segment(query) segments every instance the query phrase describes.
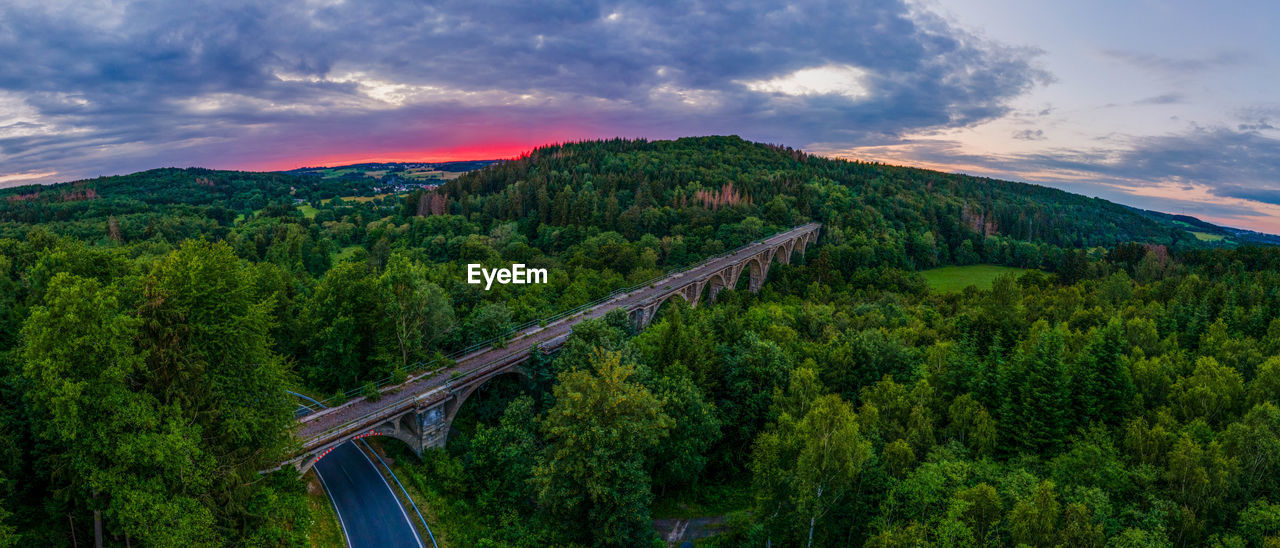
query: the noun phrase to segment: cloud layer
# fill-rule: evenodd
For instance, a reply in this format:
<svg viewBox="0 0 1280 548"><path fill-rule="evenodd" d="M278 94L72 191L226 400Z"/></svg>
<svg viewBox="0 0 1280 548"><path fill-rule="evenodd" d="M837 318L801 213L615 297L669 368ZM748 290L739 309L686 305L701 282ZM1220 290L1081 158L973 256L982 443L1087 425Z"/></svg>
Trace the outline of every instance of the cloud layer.
<svg viewBox="0 0 1280 548"><path fill-rule="evenodd" d="M963 143L945 139L908 140L895 145L825 150L836 155L918 165L937 169L1049 184L1068 190L1148 209L1194 215L1217 223L1280 234L1280 140L1263 132L1271 128L1267 118L1255 118L1255 123L1236 126L1195 127L1185 132L1153 136L1127 136L1111 139L1107 145L1090 148L1053 148L1031 153L977 154L966 152ZM1040 130L1026 130L1026 135L1014 135L1018 139L1034 139Z"/></svg>
<svg viewBox="0 0 1280 548"><path fill-rule="evenodd" d="M870 144L917 132L974 125L1006 114L1008 101L1050 77L1032 63L1037 52L992 43L899 0L795 2L514 2L294 1L265 6L245 2L19 2L0 8L0 185L132 171L162 165L265 168L344 159L511 154L546 141L620 135L662 137L720 132L797 145L818 142Z"/></svg>

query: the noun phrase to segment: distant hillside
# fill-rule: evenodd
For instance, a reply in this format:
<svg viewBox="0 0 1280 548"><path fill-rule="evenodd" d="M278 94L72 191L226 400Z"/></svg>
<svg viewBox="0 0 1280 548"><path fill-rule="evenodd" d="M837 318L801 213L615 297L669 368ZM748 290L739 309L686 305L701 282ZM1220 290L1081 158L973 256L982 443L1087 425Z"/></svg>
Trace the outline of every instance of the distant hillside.
<svg viewBox="0 0 1280 548"><path fill-rule="evenodd" d="M1185 228L1202 241L1229 244L1280 245L1280 236L1236 228L1219 226L1187 215L1178 215L1146 210L1140 210L1144 214L1152 217L1163 223L1168 223Z"/></svg>
<svg viewBox="0 0 1280 548"><path fill-rule="evenodd" d="M374 195L373 185L360 181L346 181L330 184L290 174L167 168L162 168L127 175L104 177L51 185L32 185L0 190L0 237L22 238L35 227L89 241L98 241L106 236L110 225L120 226L127 241L154 238L175 239L185 235L204 234L220 237L238 216L276 204L292 204L295 198L325 197L351 193Z"/></svg>
<svg viewBox="0 0 1280 548"><path fill-rule="evenodd" d="M407 183L437 183L456 178L463 173L479 169L498 162L498 160L478 160L472 161L437 162L433 163L409 162L365 163L326 167L305 167L287 171L291 175L317 176L323 179L352 179L367 178L376 179L388 184Z"/></svg>
<svg viewBox="0 0 1280 548"><path fill-rule="evenodd" d="M552 224L609 226L629 234L672 235L734 222L753 215L779 227L794 221L788 212L797 209L814 218L839 216L866 231L860 238L891 237L909 248L938 248L938 263L974 258L1016 264L1020 249L1009 242L1031 242L1065 249L1103 247L1131 241L1183 248L1280 243L1276 236L1217 226L1194 218L1140 210L1047 187L917 169L814 157L793 149L749 142L736 137L702 137L663 141L629 140L593 141L543 147L518 160L429 163L370 163L266 173L168 168L45 186L35 185L0 190L0 234L22 234L25 226L43 223L62 233L98 233L110 217L132 217L130 226L183 223L225 225L274 204L316 203L337 197L403 198L405 214L421 213L428 205L420 195L431 192L436 209L488 218ZM986 240L1002 249L993 257Z"/></svg>
<svg viewBox="0 0 1280 548"><path fill-rule="evenodd" d="M440 187L451 200L491 197L485 208L515 219L537 214L543 223L560 224L589 221L574 205L554 203L604 200L610 195L621 211L650 205L678 210L691 202L709 204L712 211L721 206L740 206L765 218L784 207L774 200L795 201L814 214L853 217L871 233L926 231L929 238L940 239L952 253L963 250L965 239L976 249L988 237L1043 243L1064 248L1087 248L1133 241L1181 248L1270 242L1262 237L1192 219L1145 212L1124 205L1041 186L911 168L821 158L788 148L749 142L736 137L705 137L662 141L628 140L595 141L544 147L523 158L470 173ZM670 229L660 217L649 216L636 228L660 234ZM820 207L825 201L835 206L827 213ZM717 216L709 212L703 223ZM572 214L557 218L557 211Z"/></svg>
<svg viewBox="0 0 1280 548"><path fill-rule="evenodd" d="M284 172L256 172L215 170L200 168L160 168L126 175L102 177L49 185L32 185L0 189L0 236L21 236L38 224L54 232L91 240L101 237L111 218L135 237L148 238L156 234L175 235L197 233L221 234L237 219L272 206L292 208L296 204L340 198L374 199L438 184L463 172L489 165L494 161L474 161L431 164L363 164L330 168L305 168Z"/></svg>

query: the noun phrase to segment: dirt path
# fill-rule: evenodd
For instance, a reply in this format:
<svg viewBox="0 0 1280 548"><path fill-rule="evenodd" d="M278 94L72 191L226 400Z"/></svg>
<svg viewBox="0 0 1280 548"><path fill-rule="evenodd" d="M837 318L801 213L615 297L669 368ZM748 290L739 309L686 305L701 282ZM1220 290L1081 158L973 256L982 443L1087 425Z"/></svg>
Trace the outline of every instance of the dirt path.
<svg viewBox="0 0 1280 548"><path fill-rule="evenodd" d="M674 518L654 520L654 528L668 547L692 547L694 540L713 536L725 531L726 516L708 516L695 518Z"/></svg>

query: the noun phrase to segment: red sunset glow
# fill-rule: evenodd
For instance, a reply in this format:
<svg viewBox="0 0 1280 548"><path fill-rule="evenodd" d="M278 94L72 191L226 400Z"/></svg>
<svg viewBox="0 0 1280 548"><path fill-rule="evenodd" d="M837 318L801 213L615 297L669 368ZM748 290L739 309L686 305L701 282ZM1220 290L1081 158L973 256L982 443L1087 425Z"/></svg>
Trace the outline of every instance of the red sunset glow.
<svg viewBox="0 0 1280 548"><path fill-rule="evenodd" d="M525 142L494 142L453 147L445 147L415 150L401 150L381 152L366 152L350 154L336 153L305 157L301 159L266 163L252 167L252 169L273 170L285 170L303 167L336 166L365 163L396 162L441 162L516 158L545 143Z"/></svg>
<svg viewBox="0 0 1280 548"><path fill-rule="evenodd" d="M521 129L504 129L496 127L472 128L464 134L451 135L446 138L434 137L415 144L404 144L392 141L362 143L336 142L315 145L313 150L301 150L294 153L291 158L272 158L259 161L247 160L226 167L234 169L274 171L308 167L337 166L364 163L399 162L441 162L516 158L536 148L552 144L599 138L609 138L620 136L568 124L558 127L535 130ZM493 120L485 120L485 125L491 125Z"/></svg>

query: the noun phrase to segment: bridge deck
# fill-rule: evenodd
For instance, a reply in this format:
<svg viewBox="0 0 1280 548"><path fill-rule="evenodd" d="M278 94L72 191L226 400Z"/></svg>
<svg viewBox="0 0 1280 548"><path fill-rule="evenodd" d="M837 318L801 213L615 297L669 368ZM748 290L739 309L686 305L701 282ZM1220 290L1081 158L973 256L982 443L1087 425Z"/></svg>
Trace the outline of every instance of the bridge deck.
<svg viewBox="0 0 1280 548"><path fill-rule="evenodd" d="M622 294L582 313L561 319L542 327L534 326L514 335L505 347L484 349L459 358L453 367L412 377L403 384L385 389L378 402L361 398L300 418L298 435L307 451L331 443L411 408L447 398L449 385L465 383L476 375L484 375L525 359L535 344L541 344L544 349L558 346L567 338L575 324L583 320L600 317L617 308L630 310L650 304L689 284L694 283L763 251L778 247L817 227L817 223L809 223L775 235L713 259L634 291Z"/></svg>

